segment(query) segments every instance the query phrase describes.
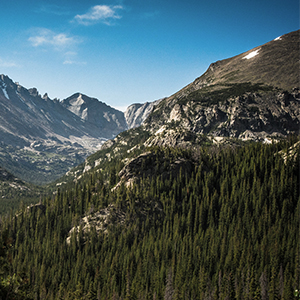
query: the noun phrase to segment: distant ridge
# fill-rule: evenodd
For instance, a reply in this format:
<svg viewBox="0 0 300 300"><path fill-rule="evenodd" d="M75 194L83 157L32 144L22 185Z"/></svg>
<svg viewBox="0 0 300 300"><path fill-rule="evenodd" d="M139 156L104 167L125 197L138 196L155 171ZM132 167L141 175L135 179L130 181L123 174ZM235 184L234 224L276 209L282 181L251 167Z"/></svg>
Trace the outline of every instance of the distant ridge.
<svg viewBox="0 0 300 300"><path fill-rule="evenodd" d="M19 84L12 81L9 77L2 74L0 78L0 132L1 136L0 151L0 164L15 175L26 181L37 183L44 183L49 182L63 175L68 169L84 160L87 156L100 148L104 141L127 129L127 125L123 113L93 98L78 93L62 101L52 100L46 94L42 97L36 88L27 89Z"/></svg>
<svg viewBox="0 0 300 300"><path fill-rule="evenodd" d="M299 30L282 36L239 55L211 64L206 72L184 88L167 98L142 104L134 104L128 107L125 113L114 109L96 99L77 93L61 101L50 99L46 93L42 98L36 88L26 89L5 75L0 75L0 131L2 139L0 145L0 165L25 181L37 183L46 183L61 176L72 167L84 161L86 157L100 149L107 139L111 139L103 148L117 147L118 143L131 144L121 138L112 138L129 128L136 128L142 125L135 139L136 143L142 130L141 139L149 138L144 142L144 146L160 145L186 147L200 144L204 139L214 143L224 142L228 138L269 142L273 139L282 138L290 134L299 133L300 121L299 60Z"/></svg>

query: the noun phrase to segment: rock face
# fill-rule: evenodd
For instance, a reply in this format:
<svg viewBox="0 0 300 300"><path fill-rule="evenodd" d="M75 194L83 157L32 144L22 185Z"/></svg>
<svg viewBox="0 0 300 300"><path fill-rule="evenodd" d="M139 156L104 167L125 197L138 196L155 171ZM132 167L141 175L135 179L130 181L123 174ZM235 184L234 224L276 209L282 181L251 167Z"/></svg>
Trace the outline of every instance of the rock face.
<svg viewBox="0 0 300 300"><path fill-rule="evenodd" d="M128 107L124 113L128 127L129 128L134 128L139 126L143 124L143 123L150 114L155 106L160 103L163 99L161 99L151 102L147 102L143 104L133 104Z"/></svg>
<svg viewBox="0 0 300 300"><path fill-rule="evenodd" d="M97 127L97 133L99 136L99 129L101 129L101 135L107 138L111 138L117 135L121 131L123 131L127 129L126 121L122 112L115 109L96 99L77 93L66 99L61 102L61 105L82 119L85 123L90 124Z"/></svg>
<svg viewBox="0 0 300 300"><path fill-rule="evenodd" d="M145 121L145 128L157 136L157 132L161 133L160 140L156 137L157 145L164 136L170 136L170 130L177 132L190 132L194 134L203 134L215 137L230 137L242 139L261 140L285 136L292 133L298 133L300 126L299 62L299 31L290 33L235 57L213 63L203 75L175 94L160 102ZM168 144L172 145L172 141Z"/></svg>
<svg viewBox="0 0 300 300"><path fill-rule="evenodd" d="M264 91L258 89L256 93L250 92L246 92L238 96L232 96L221 100L221 95L217 98L218 102L207 106L203 95L197 99L193 99L189 101L176 103L173 107L169 114L165 114L165 123L174 124L178 123L178 127L194 133L207 134L214 136L231 137L243 139L263 139L268 136L279 137L285 136L293 132L295 133L299 130L300 122L300 98L299 89L295 89L291 92L276 90ZM212 97L206 101L213 101ZM151 122L151 118L146 122ZM163 123L161 119L161 127Z"/></svg>
<svg viewBox="0 0 300 300"><path fill-rule="evenodd" d="M38 183L45 183L53 180L61 176L71 167L81 162L90 154L99 149L106 139L110 138L127 129L126 122L123 113L112 108L97 100L78 93L63 101L51 100L46 93L42 98L36 88L27 89L14 82L8 77L0 74L0 132L1 136L0 147L0 165L4 167L23 180Z"/></svg>

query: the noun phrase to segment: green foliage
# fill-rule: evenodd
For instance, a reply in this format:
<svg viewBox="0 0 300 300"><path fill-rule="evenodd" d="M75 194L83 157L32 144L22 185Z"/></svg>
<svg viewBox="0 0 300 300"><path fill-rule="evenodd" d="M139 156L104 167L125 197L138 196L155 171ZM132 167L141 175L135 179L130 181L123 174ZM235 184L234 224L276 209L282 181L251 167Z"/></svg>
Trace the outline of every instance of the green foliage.
<svg viewBox="0 0 300 300"><path fill-rule="evenodd" d="M261 91L269 91L273 90L273 87L263 85L258 83L254 84L250 82L244 82L246 83L225 84L225 87L211 86L192 92L178 102L181 104L185 104L191 101L195 101L204 106L221 103L230 98L238 96L241 96L246 93L253 93Z"/></svg>
<svg viewBox="0 0 300 300"><path fill-rule="evenodd" d="M299 182L299 155L286 161L277 152L288 148L297 140L292 139L276 144L266 145L258 143L249 143L243 147L218 149L203 148L196 156L190 151L157 147L149 149L158 163L166 168L178 157L190 158L197 157L194 169L188 174L180 172L174 176L164 177L159 173L151 177L144 176L139 182L127 189L123 184L113 192L110 188L115 180L112 174L116 174L123 164L117 159L113 159L108 166L85 175L75 183L70 183L42 201L44 206L35 206L30 209L24 208L15 217L11 216L2 220L0 229L11 241L10 256L0 253L9 266L2 275L2 283L13 278L14 274L23 274L33 298L38 299L275 299L288 299L294 292L299 281L299 215L300 211ZM105 230L97 232L93 227L87 232L83 232L82 217L103 209L110 209L109 224ZM71 235L70 243L65 242L72 226L79 226L79 230Z"/></svg>
<svg viewBox="0 0 300 300"><path fill-rule="evenodd" d="M21 300L32 299L31 295L31 291L26 274L22 273L12 273L12 262L13 258L12 253L13 241L9 234L7 230L3 230L0 239L0 299L19 299Z"/></svg>
<svg viewBox="0 0 300 300"><path fill-rule="evenodd" d="M27 183L20 180L11 175L7 171L8 177L1 177L1 167L0 170L0 216L8 213L11 211L15 212L19 208L21 200L24 205L28 205L32 203L37 203L43 193L44 188Z"/></svg>

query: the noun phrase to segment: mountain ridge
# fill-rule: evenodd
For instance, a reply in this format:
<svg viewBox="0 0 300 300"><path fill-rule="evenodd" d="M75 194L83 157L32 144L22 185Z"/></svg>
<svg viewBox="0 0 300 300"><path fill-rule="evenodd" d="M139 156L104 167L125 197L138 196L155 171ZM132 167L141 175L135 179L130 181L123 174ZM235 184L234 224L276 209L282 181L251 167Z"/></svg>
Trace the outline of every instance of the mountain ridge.
<svg viewBox="0 0 300 300"><path fill-rule="evenodd" d="M299 30L282 36L274 40L228 59L212 63L204 74L182 89L169 97L152 102L130 105L124 113L113 109L97 99L77 93L61 101L50 99L46 93L42 98L36 88L26 89L6 76L0 75L0 107L3 112L0 117L0 127L3 138L0 147L0 164L24 180L32 167L48 178L44 182L49 181L62 175L73 166L83 161L89 155L101 148L106 139L112 139L103 146L107 150L111 146L122 149L120 143L131 144L122 138L113 137L127 129L141 127L138 131L129 131L128 137L133 133L133 140L138 141L139 135L134 132L149 132L141 135L143 140L146 135L145 146L182 146L186 147L207 141L214 143L224 142L229 138L244 140L260 140L269 142L273 139L282 138L290 134L299 132L300 119L299 66L298 52L299 48ZM50 171L56 168L60 169L53 178ZM24 175L17 170L24 168ZM9 104L12 99L16 107ZM49 166L44 168L45 160ZM32 172L30 179L35 176Z"/></svg>
<svg viewBox="0 0 300 300"><path fill-rule="evenodd" d="M300 34L296 31L229 59L211 64L206 72L184 88L169 97L163 99L156 105L152 107L151 112L140 127L133 128L104 143L101 149L86 160L84 164L70 171L67 177L77 180L84 173L95 168L99 168L100 164L122 156L122 152L134 153L133 158L143 154L150 147L175 147L192 149L196 154L198 148L204 145L211 146L231 145L238 146L247 141L261 141L265 143L276 142L290 135L299 134L300 124L300 87L294 84L298 82L299 76L294 67L289 70L287 80L283 79L281 87L272 86L274 69L279 70L276 74L280 74L280 70L289 69L293 65L299 66L298 51L300 41L294 38ZM240 82L228 75L233 72L239 72L242 79L247 81ZM257 76L253 79L254 66L258 64L257 58L261 67L257 72ZM134 110L143 109L142 105L133 105ZM278 56L277 45L283 50ZM289 40L293 46L288 48ZM250 74L246 69L251 69ZM283 88L293 87L288 90ZM260 73L265 77L259 77ZM266 78L265 82L260 78ZM125 165L129 162L124 160ZM213 71L215 75L212 80ZM224 65L224 70L220 67Z"/></svg>
<svg viewBox="0 0 300 300"><path fill-rule="evenodd" d="M278 136L287 134L291 131L298 132L300 119L299 112L299 37L299 30L285 35L277 39L238 55L212 64L204 74L179 91L158 104L145 122L146 128L154 133L158 130L164 131L162 127L174 122L180 122L181 129L222 137L233 137L242 138L247 130L253 134L253 139L262 139L271 135L275 136L278 130ZM290 129L283 130L280 128L281 118L285 123L289 123ZM272 122L277 123L276 128L272 129ZM283 78L278 84L278 76Z"/></svg>
<svg viewBox="0 0 300 300"><path fill-rule="evenodd" d="M94 116L90 121L79 114L75 114L68 106L68 99L64 101L51 100L46 93L42 98L36 88L26 89L18 83L14 83L8 76L0 75L0 129L1 133L0 156L0 164L22 179L32 181L35 177L43 183L52 181L65 173L71 167L81 162L90 154L100 148L104 141L127 129L126 121L122 113L95 99L83 96L86 101L88 100L94 104L90 112L87 112L87 116ZM94 114L99 114L96 120Z"/></svg>

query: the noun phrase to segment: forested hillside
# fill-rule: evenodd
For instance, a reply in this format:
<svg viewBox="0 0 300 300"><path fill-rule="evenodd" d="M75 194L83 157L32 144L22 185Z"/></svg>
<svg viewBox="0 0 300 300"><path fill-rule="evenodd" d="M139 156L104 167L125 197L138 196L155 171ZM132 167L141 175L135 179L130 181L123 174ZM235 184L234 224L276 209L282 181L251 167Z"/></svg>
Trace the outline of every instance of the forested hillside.
<svg viewBox="0 0 300 300"><path fill-rule="evenodd" d="M14 176L5 169L0 167L0 216L7 214L10 210L15 211L19 208L21 200L25 206L27 205L38 202L40 198L43 193L44 188L42 187L35 186L32 184L27 183Z"/></svg>
<svg viewBox="0 0 300 300"><path fill-rule="evenodd" d="M155 147L145 150L152 153L156 161L163 155L168 176L160 176L160 171L153 176L143 175L140 180L127 187L122 184L117 189L112 189L118 181L118 175L124 164L120 159L113 160L104 168L88 172L80 179L61 188L54 194L44 198L40 204L29 208L22 207L19 212L1 220L0 289L2 299L209 299L294 299L300 281L299 232L300 207L299 190L299 149L291 155L287 155L289 148L297 142L298 138L292 137L284 141L275 144L266 144L250 142L240 147L202 147L197 152L179 149ZM174 175L169 167L178 156L192 162L194 167L191 172L180 171ZM155 168L158 164L153 161L147 161ZM88 229L86 219L91 221Z"/></svg>

